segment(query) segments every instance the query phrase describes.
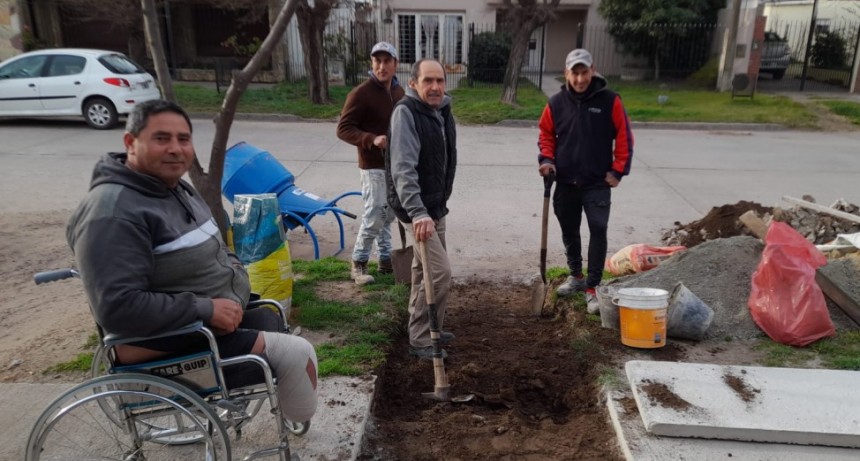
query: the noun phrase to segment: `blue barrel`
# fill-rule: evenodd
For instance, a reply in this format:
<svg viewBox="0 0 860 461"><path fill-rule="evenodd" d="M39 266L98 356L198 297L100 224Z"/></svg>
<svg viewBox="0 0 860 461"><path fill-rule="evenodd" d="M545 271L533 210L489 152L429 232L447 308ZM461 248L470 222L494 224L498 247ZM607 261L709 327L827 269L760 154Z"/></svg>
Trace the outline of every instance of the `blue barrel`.
<svg viewBox="0 0 860 461"><path fill-rule="evenodd" d="M239 142L226 151L225 161L221 187L223 195L232 203L236 194L259 194L270 193L279 194L294 184L294 175L269 153L245 142Z"/></svg>

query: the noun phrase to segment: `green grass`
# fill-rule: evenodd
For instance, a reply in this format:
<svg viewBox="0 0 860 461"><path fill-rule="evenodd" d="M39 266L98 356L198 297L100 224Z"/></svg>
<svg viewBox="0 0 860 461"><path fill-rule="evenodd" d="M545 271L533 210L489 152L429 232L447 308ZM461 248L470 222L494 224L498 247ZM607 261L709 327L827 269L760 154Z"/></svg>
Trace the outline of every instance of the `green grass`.
<svg viewBox="0 0 860 461"><path fill-rule="evenodd" d="M682 84L661 84L646 82L630 82L612 81L609 87L621 94L631 120L646 122L719 122L774 123L797 128L811 128L816 126L816 116L803 105L784 97L758 93L754 99L742 98L732 99L729 92L722 93ZM547 100L546 96L530 82L524 80L518 91L518 105L512 106L500 103L501 86L474 88L461 87L450 91L453 101L453 111L459 123L470 124L493 124L503 120L538 120ZM330 86L331 104L315 105L308 100L305 82L286 82L267 88L250 88L243 94L237 110L241 113L290 114L309 119L335 119L339 113L350 87ZM187 84L176 84L175 91L179 102L190 112L217 112L220 108L225 93L218 94L215 89ZM829 101L826 105L841 114L860 122L858 104ZM658 104L657 95L669 95L666 104Z"/></svg>
<svg viewBox="0 0 860 461"><path fill-rule="evenodd" d="M774 96L758 93L754 99L744 98L731 99L731 93L696 89L676 85L618 82L614 82L609 86L621 95L630 120L645 122L654 122L775 123L797 128L810 128L816 126L816 117L803 105L782 96ZM665 104L658 103L658 95L665 95L669 97Z"/></svg>
<svg viewBox="0 0 860 461"><path fill-rule="evenodd" d="M332 258L327 258L319 261L293 260L293 269L299 276L294 284L292 304L295 314L295 323L312 330L329 332L340 340L318 346L319 372L320 377L332 375L356 375L372 370L384 362L392 337L399 333L403 327L410 288L403 285L395 285L392 275L375 275L376 283L362 287L364 297L353 302L326 300L320 299L315 292L319 282L349 281L349 263Z"/></svg>
<svg viewBox="0 0 860 461"><path fill-rule="evenodd" d="M546 96L531 83L521 84L518 90L517 106L508 105L501 102L501 85L483 88L458 88L450 92L452 99L452 109L456 119L459 123L474 124L494 124L503 120L538 120L547 101Z"/></svg>
<svg viewBox="0 0 860 461"><path fill-rule="evenodd" d="M845 101L838 101L829 100L825 101L821 101L821 103L835 113L846 118L855 124L860 125L860 103Z"/></svg>
<svg viewBox="0 0 860 461"><path fill-rule="evenodd" d="M72 360L54 365L50 367L43 372L45 374L61 372L88 372L92 366L93 352L88 352L79 354Z"/></svg>
<svg viewBox="0 0 860 461"><path fill-rule="evenodd" d="M248 88L241 97L237 111L241 113L290 114L309 119L335 119L339 114L350 88L337 86L330 87L331 104L321 105L313 105L307 97L307 87L305 82L283 83L267 88ZM215 89L186 84L177 84L174 88L177 100L188 112L219 112L225 92L218 94Z"/></svg>
<svg viewBox="0 0 860 461"><path fill-rule="evenodd" d="M820 340L803 348L789 346L777 343L767 338L761 340L756 349L765 352L766 356L763 365L777 367L806 367L809 363L819 362L824 367L829 369L860 370L860 331L848 331L839 333L833 337Z"/></svg>

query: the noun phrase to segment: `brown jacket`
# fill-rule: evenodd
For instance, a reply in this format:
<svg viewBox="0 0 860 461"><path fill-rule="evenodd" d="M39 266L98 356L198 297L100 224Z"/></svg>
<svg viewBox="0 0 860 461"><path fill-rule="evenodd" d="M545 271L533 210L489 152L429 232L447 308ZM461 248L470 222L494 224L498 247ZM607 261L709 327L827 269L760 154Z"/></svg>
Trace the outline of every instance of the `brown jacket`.
<svg viewBox="0 0 860 461"><path fill-rule="evenodd" d="M372 76L368 80L353 89L348 95L340 116L337 128L337 137L345 142L357 146L358 156L358 168L363 169L384 169L384 159L382 150L373 145L374 138L380 135L387 135L391 116L394 106L404 95L404 89L398 84L395 76L390 92Z"/></svg>

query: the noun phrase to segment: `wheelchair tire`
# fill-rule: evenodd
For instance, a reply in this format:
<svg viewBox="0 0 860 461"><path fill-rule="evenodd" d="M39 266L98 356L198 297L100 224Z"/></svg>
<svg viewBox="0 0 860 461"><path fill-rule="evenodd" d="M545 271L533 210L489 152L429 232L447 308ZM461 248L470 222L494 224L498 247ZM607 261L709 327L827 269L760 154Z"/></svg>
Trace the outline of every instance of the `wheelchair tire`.
<svg viewBox="0 0 860 461"><path fill-rule="evenodd" d="M285 419L284 421L287 428L291 433L297 436L301 436L305 434L309 431L311 425L311 421L299 422L295 422Z"/></svg>
<svg viewBox="0 0 860 461"><path fill-rule="evenodd" d="M196 459L230 461L231 455L229 438L220 420L211 407L191 390L177 383L155 376L133 373L125 373L94 378L72 388L55 399L38 418L29 435L25 456L26 461L45 459L142 459L151 460ZM199 442L178 446L171 442L181 438ZM105 424L105 418L110 420L111 424Z"/></svg>

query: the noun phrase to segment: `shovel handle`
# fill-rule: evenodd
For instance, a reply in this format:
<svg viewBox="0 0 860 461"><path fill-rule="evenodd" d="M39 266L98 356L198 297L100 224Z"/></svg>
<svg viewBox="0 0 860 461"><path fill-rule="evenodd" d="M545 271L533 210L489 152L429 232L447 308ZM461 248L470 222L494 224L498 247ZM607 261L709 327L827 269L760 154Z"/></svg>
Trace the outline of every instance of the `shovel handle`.
<svg viewBox="0 0 860 461"><path fill-rule="evenodd" d="M425 241L416 241L421 257L423 269L423 280L425 291L425 299L428 306L435 305L435 295L432 280L432 275L429 269L429 264L428 253Z"/></svg>

